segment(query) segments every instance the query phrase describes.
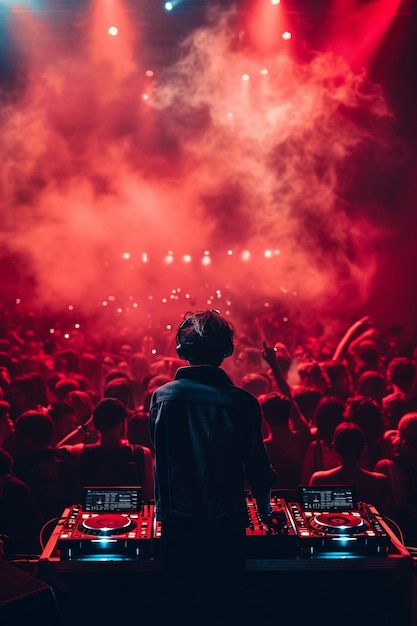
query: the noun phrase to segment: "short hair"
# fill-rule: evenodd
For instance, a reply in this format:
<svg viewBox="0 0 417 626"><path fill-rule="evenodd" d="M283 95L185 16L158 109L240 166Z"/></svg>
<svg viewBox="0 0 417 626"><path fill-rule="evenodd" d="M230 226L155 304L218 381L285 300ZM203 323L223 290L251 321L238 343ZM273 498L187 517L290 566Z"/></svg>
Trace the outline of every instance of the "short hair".
<svg viewBox="0 0 417 626"><path fill-rule="evenodd" d="M372 370L365 370L360 376L357 383L357 390L358 394L372 398L380 405L383 397L387 394L387 382L385 377L382 373Z"/></svg>
<svg viewBox="0 0 417 626"><path fill-rule="evenodd" d="M346 403L345 418L347 421L356 423L362 428L368 445L373 446L382 436L384 432L384 425L382 411L376 401L371 398L366 396L357 395L348 399Z"/></svg>
<svg viewBox="0 0 417 626"><path fill-rule="evenodd" d="M416 375L416 366L413 360L405 357L395 357L389 362L387 369L387 378L389 382L398 385L399 387L406 386L410 386L414 382Z"/></svg>
<svg viewBox="0 0 417 626"><path fill-rule="evenodd" d="M377 367L379 362L380 356L380 351L376 342L372 340L368 339L364 339L359 343L358 350L358 357L361 361L373 366Z"/></svg>
<svg viewBox="0 0 417 626"><path fill-rule="evenodd" d="M106 383L103 392L103 398L115 398L121 401L125 406L125 407L130 408L133 403L133 388L131 380L127 377L120 376L113 379Z"/></svg>
<svg viewBox="0 0 417 626"><path fill-rule="evenodd" d="M270 393L271 387L271 381L267 374L253 372L245 375L242 379L241 383L241 387L253 395L257 397L262 394Z"/></svg>
<svg viewBox="0 0 417 626"><path fill-rule="evenodd" d="M50 445L54 431L54 421L50 415L46 411L28 410L21 414L17 419L15 425L15 431L24 435L29 435L38 446L42 447L46 447Z"/></svg>
<svg viewBox="0 0 417 626"><path fill-rule="evenodd" d="M336 428L334 433L333 442L334 450L341 456L339 457L355 460L359 460L364 449L365 445L365 435L362 429L358 424L352 422L342 421Z"/></svg>
<svg viewBox="0 0 417 626"><path fill-rule="evenodd" d="M309 421L312 419L315 410L319 402L323 395L320 391L314 388L308 387L301 387L294 390L293 397L306 420Z"/></svg>
<svg viewBox="0 0 417 626"><path fill-rule="evenodd" d="M404 415L399 421L398 426L398 445L401 450L417 450L417 412L409 412Z"/></svg>
<svg viewBox="0 0 417 626"><path fill-rule="evenodd" d="M98 403L93 412L93 422L96 429L101 432L104 432L112 429L126 419L128 413L124 404L116 398L106 398Z"/></svg>
<svg viewBox="0 0 417 626"><path fill-rule="evenodd" d="M61 401L65 400L70 391L78 390L80 389L78 381L72 378L63 378L58 380L55 386L55 390L54 392L56 397Z"/></svg>
<svg viewBox="0 0 417 626"><path fill-rule="evenodd" d="M185 318L178 328L176 336L177 349L177 353L180 359L186 360L193 364L197 364L220 365L225 358L232 355L234 347L233 343L234 331L233 325L217 311L213 310L206 310L192 313Z"/></svg>
<svg viewBox="0 0 417 626"><path fill-rule="evenodd" d="M52 401L47 409L48 414L52 417L55 423L58 423L64 416L69 415L75 415L75 409L69 402L63 401Z"/></svg>
<svg viewBox="0 0 417 626"><path fill-rule="evenodd" d="M53 353L53 358L57 360L63 360L70 371L79 372L79 356L75 350L71 349L63 349Z"/></svg>
<svg viewBox="0 0 417 626"><path fill-rule="evenodd" d="M328 377L332 386L336 384L340 376L344 375L348 375L350 378L350 372L348 366L344 360L334 360L330 359L323 362L322 366Z"/></svg>
<svg viewBox="0 0 417 626"><path fill-rule="evenodd" d="M314 411L312 421L316 424L318 437L330 445L331 445L336 427L344 420L344 415L345 405L344 401L337 397L329 396L324 396L319 401Z"/></svg>
<svg viewBox="0 0 417 626"><path fill-rule="evenodd" d="M288 425L292 407L292 403L290 399L282 394L277 392L271 392L260 397L259 400L261 407L263 416L266 422L271 426Z"/></svg>

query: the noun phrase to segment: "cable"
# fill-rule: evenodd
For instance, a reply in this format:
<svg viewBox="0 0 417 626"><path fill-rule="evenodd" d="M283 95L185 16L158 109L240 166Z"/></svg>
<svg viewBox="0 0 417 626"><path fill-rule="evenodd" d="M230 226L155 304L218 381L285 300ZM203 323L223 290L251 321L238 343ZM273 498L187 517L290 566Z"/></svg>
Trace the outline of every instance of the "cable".
<svg viewBox="0 0 417 626"><path fill-rule="evenodd" d="M63 520L66 519L62 516L58 517L55 517L51 519L44 524L40 530L39 535L39 539L42 551L44 550L46 543L44 543L43 539L43 535L48 526L53 523L58 523Z"/></svg>
<svg viewBox="0 0 417 626"><path fill-rule="evenodd" d="M404 536L400 527L394 520L388 517L384 516L382 516L382 518L390 527L394 532L394 533L401 544L405 547L405 541Z"/></svg>

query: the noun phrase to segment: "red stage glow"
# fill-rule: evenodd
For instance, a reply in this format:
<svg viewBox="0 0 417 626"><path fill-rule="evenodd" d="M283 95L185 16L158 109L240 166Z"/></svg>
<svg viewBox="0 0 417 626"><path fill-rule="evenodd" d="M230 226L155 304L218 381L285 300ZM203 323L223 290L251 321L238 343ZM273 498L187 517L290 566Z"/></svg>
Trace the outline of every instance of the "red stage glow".
<svg viewBox="0 0 417 626"><path fill-rule="evenodd" d="M22 307L31 299L41 306L64 308L71 302L77 315L103 310L122 316L161 315L161 302L173 317L214 297L224 311L280 303L296 316L341 312L347 318L363 306L379 319L397 315L397 310L416 319L406 284L414 284L415 229L414 194L413 160L407 143L413 132L402 128L382 83L383 71L407 70L397 62L405 42L389 39L398 0L385 0L363 3L346 0L335 2L325 22L303 30L305 16L286 15L284 3L256 2L242 15L214 12L179 44L179 59L169 62L151 58L143 44L144 32L122 1L92 0L80 14L74 27L64 18L28 11L11 12L3 28L8 37L7 55L16 54L15 76L5 75L0 109L2 214L0 246L18 261L0 276L1 291ZM415 91L397 95L397 101L414 116ZM369 71L383 57L378 82ZM295 35L289 43L281 39L286 29ZM304 53L296 60L292 47L296 44ZM110 26L118 27L118 37L108 36ZM172 288L182 291L172 303ZM23 277L26 266L32 281ZM247 251L250 263L241 257Z"/></svg>
<svg viewBox="0 0 417 626"><path fill-rule="evenodd" d="M280 34L285 30L283 13L279 1L256 0L248 9L246 20L246 28L248 36L248 40L258 54L269 54L277 51L280 40Z"/></svg>

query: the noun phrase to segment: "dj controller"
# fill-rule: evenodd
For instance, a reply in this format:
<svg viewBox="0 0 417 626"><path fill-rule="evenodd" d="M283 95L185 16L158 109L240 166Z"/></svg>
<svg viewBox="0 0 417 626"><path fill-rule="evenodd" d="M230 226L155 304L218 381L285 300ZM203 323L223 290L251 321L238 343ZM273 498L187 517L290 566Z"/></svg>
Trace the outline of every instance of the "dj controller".
<svg viewBox="0 0 417 626"><path fill-rule="evenodd" d="M266 559L334 555L385 556L399 543L396 537L377 510L370 504L355 501L352 488L342 487L301 487L299 500L293 502L273 495L271 501L275 522L273 526L267 525L261 518L255 499L248 492L246 499L248 522L246 531L247 543L247 558ZM156 520L154 504L140 502L140 488L88 488L83 505L74 505L65 509L51 536L40 560L54 557L62 561L120 560L142 560L158 558L158 550L161 533L161 524Z"/></svg>

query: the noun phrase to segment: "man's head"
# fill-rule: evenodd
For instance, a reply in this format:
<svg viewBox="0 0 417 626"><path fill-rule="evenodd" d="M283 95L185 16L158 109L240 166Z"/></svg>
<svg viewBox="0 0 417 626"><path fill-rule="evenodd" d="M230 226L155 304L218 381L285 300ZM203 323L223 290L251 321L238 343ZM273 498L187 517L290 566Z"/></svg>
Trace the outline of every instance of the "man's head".
<svg viewBox="0 0 417 626"><path fill-rule="evenodd" d="M17 448L21 453L25 453L34 450L47 448L50 444L54 433L54 422L52 417L47 413L46 410L28 410L19 416L15 424L15 432Z"/></svg>
<svg viewBox="0 0 417 626"><path fill-rule="evenodd" d="M416 367L413 360L405 357L396 357L389 362L387 369L387 378L389 383L397 386L400 390L407 391L411 390L416 378Z"/></svg>
<svg viewBox="0 0 417 626"><path fill-rule="evenodd" d="M194 313L188 316L181 324L178 329L176 338L177 346L177 353L179 358L188 361L191 365L204 364L218 366L222 363L223 359L233 355L234 346L233 342L234 330L233 325L216 311L212 310L206 310Z"/></svg>
<svg viewBox="0 0 417 626"><path fill-rule="evenodd" d="M94 426L98 431L103 432L111 430L120 424L123 424L127 416L127 410L123 403L118 398L105 398L98 403L93 412L93 420Z"/></svg>
<svg viewBox="0 0 417 626"><path fill-rule="evenodd" d="M365 436L363 430L359 425L352 422L343 421L335 429L333 440L333 445L335 450L343 461L358 462L365 447Z"/></svg>
<svg viewBox="0 0 417 626"><path fill-rule="evenodd" d="M271 427L288 425L291 412L292 404L290 399L282 394L277 392L271 392L259 397L259 401L261 406L263 416L265 420Z"/></svg>

